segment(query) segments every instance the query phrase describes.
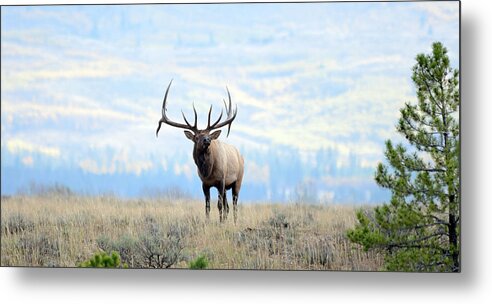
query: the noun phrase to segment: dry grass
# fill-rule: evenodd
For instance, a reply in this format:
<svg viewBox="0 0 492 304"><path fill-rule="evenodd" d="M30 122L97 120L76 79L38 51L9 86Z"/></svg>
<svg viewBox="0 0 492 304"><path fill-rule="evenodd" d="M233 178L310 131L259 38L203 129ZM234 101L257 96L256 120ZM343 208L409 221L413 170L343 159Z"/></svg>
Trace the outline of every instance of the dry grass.
<svg viewBox="0 0 492 304"><path fill-rule="evenodd" d="M193 202L158 200L122 200L112 197L51 196L15 196L1 199L1 266L51 266L74 267L100 250L118 250L128 266L137 268L158 267L187 268L190 261L201 255L205 255L209 262L209 268L222 269L370 270L381 269L382 258L376 254L364 252L347 240L345 231L355 225L355 208L343 206L273 205L240 205L237 225L233 224L232 211L227 222L222 224L218 223L218 211L212 204L211 220L206 222L203 203ZM153 253L155 260L150 261Z"/></svg>

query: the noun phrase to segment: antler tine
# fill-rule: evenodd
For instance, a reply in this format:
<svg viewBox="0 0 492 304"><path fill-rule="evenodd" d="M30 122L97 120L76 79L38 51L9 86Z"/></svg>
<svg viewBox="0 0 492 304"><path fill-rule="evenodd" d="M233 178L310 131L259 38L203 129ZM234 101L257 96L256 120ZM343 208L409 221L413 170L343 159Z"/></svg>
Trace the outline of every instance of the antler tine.
<svg viewBox="0 0 492 304"><path fill-rule="evenodd" d="M173 81L173 80L172 78L166 90L165 95L163 100L162 111L162 116L165 117L166 105L167 98L169 91L171 85Z"/></svg>
<svg viewBox="0 0 492 304"><path fill-rule="evenodd" d="M228 126L228 132L226 137L228 137L228 135L229 135L232 123L232 120L234 120L237 114L237 104L236 107L234 111L233 117L230 124Z"/></svg>
<svg viewBox="0 0 492 304"><path fill-rule="evenodd" d="M197 129L197 113L193 102L194 118L194 124L192 127L191 125L187 120L187 119L184 114L182 110L181 111L181 112L186 124L191 128L193 129Z"/></svg>
<svg viewBox="0 0 492 304"><path fill-rule="evenodd" d="M228 93L229 107L228 111L229 113L227 114L230 114L230 112L232 109L232 105L231 96L227 86L226 85L227 95Z"/></svg>
<svg viewBox="0 0 492 304"><path fill-rule="evenodd" d="M197 130L196 126L197 122L197 116L196 111L194 108L195 116L195 126L191 126L188 122L183 114L184 120L185 118L186 125L180 123L174 122L169 119L166 114L166 105L168 93L173 80L171 80L166 90L165 95L163 100L162 111L162 118L159 120L158 125L156 132L156 138L163 122L164 123L176 127L190 130L194 132L198 131Z"/></svg>
<svg viewBox="0 0 492 304"><path fill-rule="evenodd" d="M188 127L193 128L189 122L187 120L183 111L181 109L182 116L185 122L188 126Z"/></svg>
<svg viewBox="0 0 492 304"><path fill-rule="evenodd" d="M158 133L160 129L163 122L162 120L163 119L159 120L158 125L156 132L156 137L158 137Z"/></svg>
<svg viewBox="0 0 492 304"><path fill-rule="evenodd" d="M194 119L194 128L197 128L197 113L194 103L193 103Z"/></svg>
<svg viewBox="0 0 492 304"><path fill-rule="evenodd" d="M218 124L221 119L223 114L223 110L221 110L221 113L216 121L210 126L208 127L212 129L213 128Z"/></svg>
<svg viewBox="0 0 492 304"><path fill-rule="evenodd" d="M228 131L227 136L229 135L230 131L231 125L237 114L237 104L235 110L232 110L232 101L230 93L227 87L226 87L228 98L229 106L227 103L223 98L223 100L227 115L227 119L221 123L220 120L222 117L223 112L221 112L221 114L218 120L213 124L207 128L208 130L217 129L222 127L228 125Z"/></svg>
<svg viewBox="0 0 492 304"><path fill-rule="evenodd" d="M223 100L226 111L228 117L230 115L228 107L226 102L224 98Z"/></svg>
<svg viewBox="0 0 492 304"><path fill-rule="evenodd" d="M212 106L211 104L208 115L208 119L207 128L210 128L210 122L212 110Z"/></svg>

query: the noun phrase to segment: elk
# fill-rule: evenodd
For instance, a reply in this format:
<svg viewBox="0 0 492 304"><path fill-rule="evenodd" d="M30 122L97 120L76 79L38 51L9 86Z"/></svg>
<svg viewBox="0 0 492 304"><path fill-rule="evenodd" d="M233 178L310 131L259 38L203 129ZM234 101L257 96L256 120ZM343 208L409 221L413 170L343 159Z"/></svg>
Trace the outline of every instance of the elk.
<svg viewBox="0 0 492 304"><path fill-rule="evenodd" d="M211 124L212 105L208 113L208 123L206 129L199 130L197 126L197 113L193 104L194 118L194 125L189 123L183 112L182 113L185 124L172 121L166 115L167 106L166 108L167 98L172 81L171 80L166 90L163 101L162 110L162 118L159 120L156 132L156 138L163 122L173 127L185 129L185 136L194 143L193 154L193 158L197 168L198 174L202 182L202 188L205 198L205 206L206 218L209 219L210 207L210 188L215 187L218 191L218 206L220 223L226 219L229 211L229 207L227 201L226 191L232 189L234 221L236 224L237 218L237 203L242 181L244 170L244 159L235 147L218 140L222 130L212 131L228 125L227 138L229 135L231 125L237 114L237 104L234 112L232 109L232 103L230 94L228 88L226 88L228 96L228 105L224 102L227 118L221 122L223 110L217 120Z"/></svg>

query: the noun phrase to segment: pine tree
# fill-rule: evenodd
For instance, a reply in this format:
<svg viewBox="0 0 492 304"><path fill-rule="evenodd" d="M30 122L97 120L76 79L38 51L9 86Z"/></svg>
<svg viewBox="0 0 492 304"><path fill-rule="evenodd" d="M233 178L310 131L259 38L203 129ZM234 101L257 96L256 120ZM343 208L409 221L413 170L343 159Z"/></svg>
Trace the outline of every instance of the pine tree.
<svg viewBox="0 0 492 304"><path fill-rule="evenodd" d="M358 225L347 233L350 240L363 246L365 250L381 250L385 255L385 266L387 270L402 271L460 272L460 229L459 156L460 151L459 126L459 71L450 67L450 63L446 50L441 43L437 42L432 45L432 53L428 55L422 54L417 55L412 77L417 93L417 104L406 103L400 111L401 116L396 127L397 131L409 142L405 145L401 144L394 145L390 140L386 141L385 155L388 165L379 163L375 175L375 180L380 186L391 190L391 201L370 211L360 210L357 215Z"/></svg>
<svg viewBox="0 0 492 304"><path fill-rule="evenodd" d="M95 254L92 258L81 263L78 267L89 268L87 267L100 268L128 268L127 263L121 264L121 260L120 256L118 252L114 251L109 256L106 252L102 251Z"/></svg>

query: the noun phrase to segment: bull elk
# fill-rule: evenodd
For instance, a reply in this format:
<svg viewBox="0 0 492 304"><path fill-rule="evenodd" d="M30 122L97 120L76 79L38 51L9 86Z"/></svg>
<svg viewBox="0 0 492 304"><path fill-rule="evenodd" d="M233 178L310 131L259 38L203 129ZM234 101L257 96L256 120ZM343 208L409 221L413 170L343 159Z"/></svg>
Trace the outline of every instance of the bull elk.
<svg viewBox="0 0 492 304"><path fill-rule="evenodd" d="M162 107L162 117L159 121L155 136L157 136L163 122L164 123L177 128L187 129L184 132L186 137L194 143L193 154L193 158L197 168L198 174L202 182L202 188L205 198L205 208L207 220L209 218L210 208L210 188L215 187L218 191L218 202L219 218L221 222L226 219L229 211L229 207L227 201L226 191L232 189L233 208L234 216L234 222L237 222L237 203L242 181L244 169L244 162L243 158L237 149L233 146L222 142L218 140L222 130L212 131L228 125L227 137L230 131L231 125L237 114L237 105L233 112L232 107L231 96L227 88L228 100L228 106L224 99L227 118L221 122L223 111L215 122L211 124L212 105L208 113L208 124L206 129L200 130L197 127L197 113L193 104L194 118L194 125L189 123L183 112L182 113L185 124L172 121L166 116L166 105L168 93L172 83L172 79L166 90Z"/></svg>

